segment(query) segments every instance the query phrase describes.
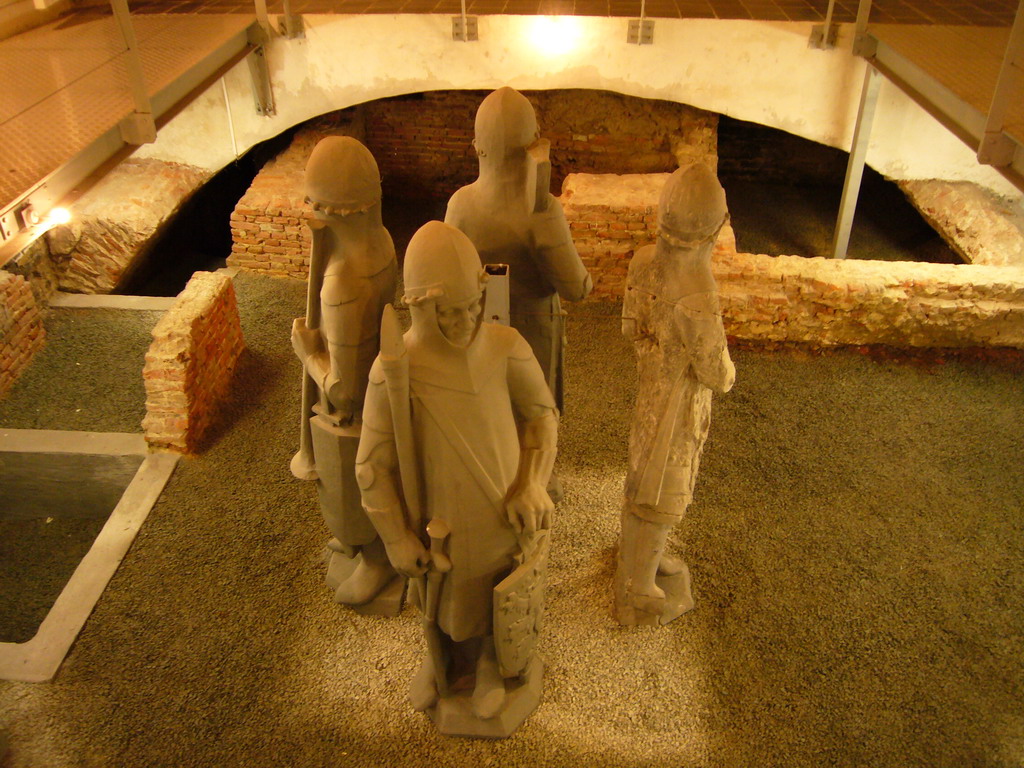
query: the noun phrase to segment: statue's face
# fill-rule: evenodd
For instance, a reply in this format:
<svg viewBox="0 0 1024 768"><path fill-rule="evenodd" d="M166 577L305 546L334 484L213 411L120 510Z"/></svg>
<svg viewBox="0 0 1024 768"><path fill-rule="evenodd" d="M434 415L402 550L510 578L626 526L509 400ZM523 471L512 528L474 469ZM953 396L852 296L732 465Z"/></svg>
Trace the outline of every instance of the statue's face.
<svg viewBox="0 0 1024 768"><path fill-rule="evenodd" d="M438 301L436 308L437 322L442 334L452 344L459 347L467 347L473 338L482 308L481 300L483 295L479 292L476 296L461 302Z"/></svg>

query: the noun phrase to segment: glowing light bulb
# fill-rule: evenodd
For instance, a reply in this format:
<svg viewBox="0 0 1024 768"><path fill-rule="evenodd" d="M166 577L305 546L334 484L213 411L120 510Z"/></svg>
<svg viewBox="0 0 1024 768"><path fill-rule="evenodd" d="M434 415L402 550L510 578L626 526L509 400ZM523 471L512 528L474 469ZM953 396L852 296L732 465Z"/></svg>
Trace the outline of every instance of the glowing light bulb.
<svg viewBox="0 0 1024 768"><path fill-rule="evenodd" d="M535 48L544 53L555 55L568 53L578 46L581 34L579 23L575 17L566 16L562 17L535 17L532 26L530 38Z"/></svg>
<svg viewBox="0 0 1024 768"><path fill-rule="evenodd" d="M47 219L47 224L50 226L55 226L68 223L71 219L71 214L69 210L61 207L58 207L51 210Z"/></svg>

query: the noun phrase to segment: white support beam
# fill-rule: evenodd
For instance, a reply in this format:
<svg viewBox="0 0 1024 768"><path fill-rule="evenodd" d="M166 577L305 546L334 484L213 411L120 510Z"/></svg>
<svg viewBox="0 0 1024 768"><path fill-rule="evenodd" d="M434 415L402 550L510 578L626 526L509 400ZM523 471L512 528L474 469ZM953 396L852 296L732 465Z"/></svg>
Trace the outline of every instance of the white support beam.
<svg viewBox="0 0 1024 768"><path fill-rule="evenodd" d="M874 67L868 64L866 68L857 118L834 235L832 253L834 258L841 259L846 257L851 233L853 220L862 179L868 145L879 91L880 75Z"/></svg>
<svg viewBox="0 0 1024 768"><path fill-rule="evenodd" d="M978 147L978 156L979 162L996 166L1006 166L1013 162L1016 145L1003 131L1005 118L1010 101L1014 98L1021 98L1022 84L1024 80L1024 20L1024 0L1020 0L1014 22L1010 34L981 140Z"/></svg>
<svg viewBox="0 0 1024 768"><path fill-rule="evenodd" d="M134 112L122 121L120 127L122 137L126 143L137 145L156 141L156 129L153 111L139 55L139 47L130 16L127 0L111 0L111 7L126 48L125 60L133 102L135 106Z"/></svg>

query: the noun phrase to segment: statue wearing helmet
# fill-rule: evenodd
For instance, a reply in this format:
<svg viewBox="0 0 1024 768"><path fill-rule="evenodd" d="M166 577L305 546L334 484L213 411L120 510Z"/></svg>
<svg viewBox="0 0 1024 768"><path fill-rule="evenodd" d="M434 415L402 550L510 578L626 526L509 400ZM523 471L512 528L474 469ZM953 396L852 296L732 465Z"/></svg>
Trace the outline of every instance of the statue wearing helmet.
<svg viewBox="0 0 1024 768"><path fill-rule="evenodd" d="M713 244L727 217L724 191L712 171L701 162L674 171L660 197L657 243L638 250L630 263L623 307L623 334L634 343L639 375L638 397L630 437L629 460L615 583L617 619L624 624L666 624L693 606L688 569L684 563L664 555L668 530L681 519L692 498L700 457L709 428L712 392L726 393L733 385L736 372L729 356L710 260Z"/></svg>
<svg viewBox="0 0 1024 768"><path fill-rule="evenodd" d="M511 88L503 87L486 96L476 114L474 146L479 158L479 179L455 192L448 204L445 221L467 234L485 263L509 264L510 322L528 341L542 369L560 411L563 405L562 378L564 329L560 300L579 301L588 296L593 284L573 244L561 205L550 193L549 141L539 139L535 112L527 98Z"/></svg>
<svg viewBox="0 0 1024 768"><path fill-rule="evenodd" d="M394 568L418 585L414 593L423 615L428 654L411 685L413 707L430 714L443 732L455 735L506 736L520 724L539 701L540 663L524 650L536 630L552 504L545 489L554 462L558 416L542 373L527 343L514 328L481 322L484 274L476 249L461 231L440 222L428 222L410 240L404 263L405 300L412 314L412 326L403 336L389 311L382 326L381 353L371 370L357 463L357 477L368 516L378 530ZM503 614L509 591L534 597L534 611L517 616L523 621L510 629ZM475 678L467 692L456 689L456 681Z"/></svg>
<svg viewBox="0 0 1024 768"><path fill-rule="evenodd" d="M382 309L394 299L397 273L395 251L390 235L381 223L381 188L379 170L370 152L355 138L331 135L316 144L305 169L305 193L314 213L306 318L294 320L291 344L305 368L300 449L290 465L297 478L316 480L324 519L334 537L329 543L328 583L333 589L336 602L365 607L366 612L396 614L401 604L402 581L390 566L381 543L361 506L354 473L354 457L360 431L360 419L370 367L376 355ZM386 589L387 599L370 604Z"/></svg>

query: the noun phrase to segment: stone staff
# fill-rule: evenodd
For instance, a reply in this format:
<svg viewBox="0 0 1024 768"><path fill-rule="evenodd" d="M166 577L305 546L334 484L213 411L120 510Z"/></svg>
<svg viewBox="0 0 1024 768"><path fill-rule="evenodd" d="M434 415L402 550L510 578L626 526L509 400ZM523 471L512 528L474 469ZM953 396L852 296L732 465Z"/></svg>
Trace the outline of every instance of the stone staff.
<svg viewBox="0 0 1024 768"><path fill-rule="evenodd" d="M318 387L314 378L303 365L303 376L302 400L300 420L300 444L299 449L290 462L290 470L295 477L301 480L316 480L318 476L316 472L310 423L313 412L313 406L318 397ZM320 297L325 251L324 243L326 226L321 222L315 221L310 223L312 239L305 319L305 327L310 331L318 331L320 324Z"/></svg>

